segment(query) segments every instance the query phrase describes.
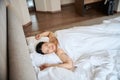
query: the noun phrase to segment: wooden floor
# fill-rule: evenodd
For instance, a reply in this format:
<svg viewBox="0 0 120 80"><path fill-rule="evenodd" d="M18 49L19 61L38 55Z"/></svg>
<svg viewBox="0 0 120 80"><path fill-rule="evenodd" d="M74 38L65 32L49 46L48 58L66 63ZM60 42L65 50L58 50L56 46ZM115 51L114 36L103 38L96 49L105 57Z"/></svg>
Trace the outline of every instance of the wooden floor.
<svg viewBox="0 0 120 80"><path fill-rule="evenodd" d="M49 30L53 30L57 28L61 28L62 30L62 26L69 25L72 23L80 22L83 21L91 19L101 17L106 15L104 14L103 13L103 12L98 9L90 9L86 10L85 14L84 16L80 16L80 15L76 13L74 6L75 5L68 5L70 6L66 6L62 7L62 8L61 12L54 13L50 13L36 12L32 11L34 12L30 12L31 20L32 20L32 24L31 26L23 27L25 34L26 38L28 36L36 35L34 34L40 33L40 31Z"/></svg>

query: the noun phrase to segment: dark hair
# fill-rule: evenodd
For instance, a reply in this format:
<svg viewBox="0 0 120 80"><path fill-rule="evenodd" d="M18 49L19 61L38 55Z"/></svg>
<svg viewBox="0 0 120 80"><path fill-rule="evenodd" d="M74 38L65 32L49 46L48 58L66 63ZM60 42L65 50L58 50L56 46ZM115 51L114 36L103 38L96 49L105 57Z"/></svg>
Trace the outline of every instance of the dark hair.
<svg viewBox="0 0 120 80"><path fill-rule="evenodd" d="M46 42L39 42L36 46L36 52L40 54L44 54L41 49L43 44Z"/></svg>

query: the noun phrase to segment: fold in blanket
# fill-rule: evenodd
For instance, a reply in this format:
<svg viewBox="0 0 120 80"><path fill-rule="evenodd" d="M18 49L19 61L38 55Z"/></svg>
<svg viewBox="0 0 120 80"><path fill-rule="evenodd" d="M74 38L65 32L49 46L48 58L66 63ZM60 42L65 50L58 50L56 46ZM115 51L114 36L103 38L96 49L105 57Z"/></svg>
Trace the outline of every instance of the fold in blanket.
<svg viewBox="0 0 120 80"><path fill-rule="evenodd" d="M72 61L76 61L77 58L83 54L90 52L92 52L102 50L103 50L120 49L120 29L119 25L120 27L120 22L115 22L117 23L113 22L115 23L111 23L95 25L87 27L76 27L68 29L60 30L56 31L56 33L55 33L57 38L59 42L60 47L74 60Z"/></svg>

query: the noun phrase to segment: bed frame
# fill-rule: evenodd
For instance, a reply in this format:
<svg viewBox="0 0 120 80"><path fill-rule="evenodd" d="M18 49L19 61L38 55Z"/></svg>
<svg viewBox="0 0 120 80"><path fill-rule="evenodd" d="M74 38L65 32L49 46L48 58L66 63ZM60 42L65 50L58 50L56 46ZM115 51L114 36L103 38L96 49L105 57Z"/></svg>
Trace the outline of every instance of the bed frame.
<svg viewBox="0 0 120 80"><path fill-rule="evenodd" d="M32 64L29 54L27 45L25 37L23 30L22 25L19 19L18 12L17 14L16 9L16 8L12 6L14 5L9 4L7 7L5 3L6 0L0 0L0 37L1 35L0 44L0 80L37 80L35 72L33 67Z"/></svg>

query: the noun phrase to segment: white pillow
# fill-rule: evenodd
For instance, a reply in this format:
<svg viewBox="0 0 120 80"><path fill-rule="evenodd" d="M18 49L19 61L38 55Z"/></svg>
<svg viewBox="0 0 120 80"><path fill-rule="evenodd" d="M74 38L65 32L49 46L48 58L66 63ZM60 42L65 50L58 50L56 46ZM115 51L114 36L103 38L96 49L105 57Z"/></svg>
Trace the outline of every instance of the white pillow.
<svg viewBox="0 0 120 80"><path fill-rule="evenodd" d="M32 60L33 66L37 66L38 67L43 64L48 63L49 64L53 64L62 63L62 62L59 58L55 53L47 54L48 55L43 55L36 53L31 53L30 56Z"/></svg>
<svg viewBox="0 0 120 80"><path fill-rule="evenodd" d="M37 44L40 42L49 42L49 38L47 37L43 37L38 40L37 41L33 35L32 37L28 37L26 38L29 50L31 59L32 59L32 63L34 67L39 67L41 65L46 63L51 64L62 63L62 62L59 58L55 53L51 53L51 54L44 55L37 53L35 49Z"/></svg>

